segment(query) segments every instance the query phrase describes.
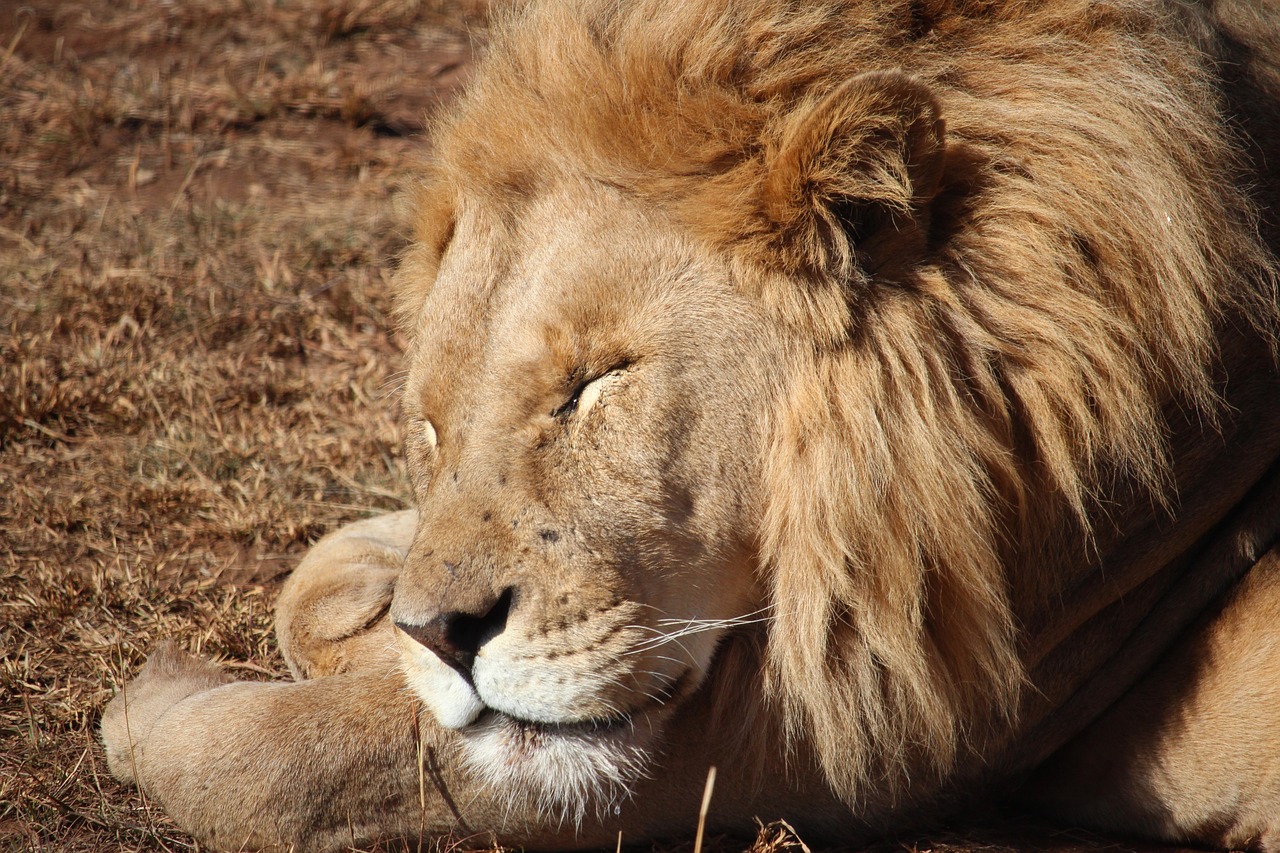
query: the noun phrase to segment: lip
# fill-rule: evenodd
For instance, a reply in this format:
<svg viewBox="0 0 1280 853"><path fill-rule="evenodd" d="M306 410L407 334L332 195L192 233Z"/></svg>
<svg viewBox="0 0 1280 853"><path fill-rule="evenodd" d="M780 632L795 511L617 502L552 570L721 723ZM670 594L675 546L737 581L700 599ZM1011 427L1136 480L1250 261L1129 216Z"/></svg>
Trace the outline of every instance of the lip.
<svg viewBox="0 0 1280 853"><path fill-rule="evenodd" d="M600 718L568 723L551 723L528 720L510 715L489 707L477 719L473 725L478 728L494 724L504 724L515 729L528 738L549 737L571 737L592 734L608 734L633 727L635 722L635 714L627 714L609 718Z"/></svg>
<svg viewBox="0 0 1280 853"><path fill-rule="evenodd" d="M650 721L674 709L672 701L683 694L690 679L691 670L686 670L639 706L617 715L565 722L549 722L524 719L488 705L472 725L480 728L486 724L504 723L514 728L528 739L583 736L588 735L606 735L634 729L639 721Z"/></svg>

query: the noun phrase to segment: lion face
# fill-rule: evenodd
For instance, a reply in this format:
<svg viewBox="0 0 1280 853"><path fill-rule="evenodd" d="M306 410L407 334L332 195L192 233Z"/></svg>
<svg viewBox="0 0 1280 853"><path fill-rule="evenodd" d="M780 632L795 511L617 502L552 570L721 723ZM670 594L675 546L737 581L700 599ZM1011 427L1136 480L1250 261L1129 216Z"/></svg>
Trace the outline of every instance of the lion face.
<svg viewBox="0 0 1280 853"><path fill-rule="evenodd" d="M1248 200L1227 195L1230 157L1204 159L1217 120L1186 124L1208 101L1169 102L1180 132L1151 132L1151 93L1169 94L1165 80L1129 86L1142 55L1128 36L1092 56L1114 63L1083 86L1044 87L1064 69L1007 62L1008 51L975 45L969 73L957 75L953 48L895 31L894 15L862 16L839 6L797 19L787 4L714 4L693 16L680 4L532 3L496 39L465 99L434 133L434 163L398 289L413 348L404 402L420 525L392 605L408 682L496 789L575 812L629 788L678 710L705 679L718 643L742 621L767 618L767 627L742 644L751 684L737 693L760 709L780 755L811 748L832 791L862 809L871 785L892 801L948 777L963 757L1008 733L1028 683L1022 631L1092 557L1054 544L1093 528L1097 506L1143 491L1158 499L1168 479L1165 412L1173 405L1211 412L1217 320L1273 274L1265 252L1221 223L1251 222ZM1084 98L1098 123L1071 127L1008 103L1055 105ZM1063 28L1048 7L1007 31L1008 44ZM1114 188L1138 185L1152 193L1137 210ZM726 643L725 682L744 674Z"/></svg>
<svg viewBox="0 0 1280 853"><path fill-rule="evenodd" d="M517 222L505 221L475 198L459 203L433 286L421 306L405 397L409 454L422 519L392 605L408 682L442 724L457 730L476 771L507 789L578 810L605 786L616 795L640 772L663 722L702 682L724 631L754 616L762 603L752 566L763 414L752 403L763 398L776 357L763 317L731 287L728 273L666 223L607 186L567 180L530 201Z"/></svg>

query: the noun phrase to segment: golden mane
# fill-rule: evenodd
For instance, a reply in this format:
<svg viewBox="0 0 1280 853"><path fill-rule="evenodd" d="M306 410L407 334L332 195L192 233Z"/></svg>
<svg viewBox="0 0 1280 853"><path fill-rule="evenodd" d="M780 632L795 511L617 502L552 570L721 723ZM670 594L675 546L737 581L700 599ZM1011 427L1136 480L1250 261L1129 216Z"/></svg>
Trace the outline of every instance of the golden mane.
<svg viewBox="0 0 1280 853"><path fill-rule="evenodd" d="M905 795L907 777L944 773L988 724L1015 716L1025 675L1012 600L1038 569L1028 544L1065 524L1087 531L1118 482L1135 483L1160 501L1168 478L1166 406L1215 411L1216 330L1229 314L1274 323L1272 260L1253 234L1253 207L1237 193L1233 152L1203 58L1167 36L1170 25L1121 0L1108 9L1084 2L786 2L782 0L563 0L516 12L500 26L485 71L445 124L401 298L410 317L448 235L451 198L486 197L513 219L539 187L565 174L601 181L643 198L720 252L743 288L770 306L796 344L789 385L760 407L771 439L761 491L760 569L773 593L765 679L794 736L811 739L833 788L851 802L865 784Z"/></svg>

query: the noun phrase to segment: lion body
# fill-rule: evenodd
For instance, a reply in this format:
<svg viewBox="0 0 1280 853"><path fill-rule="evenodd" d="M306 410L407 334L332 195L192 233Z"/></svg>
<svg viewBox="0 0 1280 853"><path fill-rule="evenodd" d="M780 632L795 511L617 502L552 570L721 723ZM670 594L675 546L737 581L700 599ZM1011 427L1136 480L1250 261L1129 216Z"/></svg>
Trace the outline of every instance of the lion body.
<svg viewBox="0 0 1280 853"><path fill-rule="evenodd" d="M481 74L438 132L411 249L398 276L411 362L403 401L418 510L351 527L318 544L282 592L277 631L298 684L216 687L194 663L187 691L172 651L132 685L133 723L118 700L103 723L114 772L141 784L202 839L324 847L364 837L491 828L511 844L573 848L689 831L707 766L723 767L713 819L719 829L744 829L755 814L847 840L1015 794L1104 828L1228 846L1271 841L1280 819L1280 651L1261 629L1280 604L1272 547L1280 532L1274 465L1280 453L1274 176L1250 165L1275 155L1280 29L1262 6L1101 3L636 2L554 1L531 4L499 30ZM235 807L211 812L199 801L214 779L236 784ZM1247 723L1273 736L1262 749L1242 747ZM267 755L254 774L241 757Z"/></svg>

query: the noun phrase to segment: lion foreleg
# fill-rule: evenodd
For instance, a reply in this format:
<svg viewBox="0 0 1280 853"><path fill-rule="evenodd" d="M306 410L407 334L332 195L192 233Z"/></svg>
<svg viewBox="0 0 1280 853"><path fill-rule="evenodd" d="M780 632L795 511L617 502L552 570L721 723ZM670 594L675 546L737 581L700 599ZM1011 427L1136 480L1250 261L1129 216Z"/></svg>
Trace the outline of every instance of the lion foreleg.
<svg viewBox="0 0 1280 853"><path fill-rule="evenodd" d="M158 802L184 830L216 849L265 849L323 850L353 846L377 837L443 836L459 826L447 786L466 787L458 778L446 732L418 715L416 704L392 673L359 672L293 683L230 682L218 669L167 644L154 654L139 675L114 698L103 715L102 731L111 770L121 780L136 782L146 796Z"/></svg>
<svg viewBox="0 0 1280 853"><path fill-rule="evenodd" d="M1273 550L1261 559L1229 597L1221 611L1197 628L1115 708L1047 764L1035 781L1034 797L1060 814L1103 829L1229 849L1280 850L1280 772L1275 764L1280 742L1280 552Z"/></svg>
<svg viewBox="0 0 1280 853"><path fill-rule="evenodd" d="M386 614L400 569L411 543L417 519L416 510L404 510L349 524L316 542L284 584L276 607L276 631L280 649L295 678L311 678L362 669L388 669L397 659L392 628Z"/></svg>

